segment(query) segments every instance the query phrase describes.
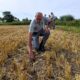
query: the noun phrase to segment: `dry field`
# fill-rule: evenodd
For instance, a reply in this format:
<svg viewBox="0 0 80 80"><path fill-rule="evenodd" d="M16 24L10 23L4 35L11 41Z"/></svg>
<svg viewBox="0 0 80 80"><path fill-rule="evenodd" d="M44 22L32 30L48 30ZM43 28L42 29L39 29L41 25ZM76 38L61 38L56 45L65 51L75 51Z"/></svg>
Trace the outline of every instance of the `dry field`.
<svg viewBox="0 0 80 80"><path fill-rule="evenodd" d="M51 34L45 46L46 46L46 51L44 53L38 54L39 53L35 52L36 57L36 61L34 63L30 62L28 58L27 45L28 35L27 26L0 26L0 80L80 80L80 33L78 33L67 31L57 29L53 31L51 29Z"/></svg>

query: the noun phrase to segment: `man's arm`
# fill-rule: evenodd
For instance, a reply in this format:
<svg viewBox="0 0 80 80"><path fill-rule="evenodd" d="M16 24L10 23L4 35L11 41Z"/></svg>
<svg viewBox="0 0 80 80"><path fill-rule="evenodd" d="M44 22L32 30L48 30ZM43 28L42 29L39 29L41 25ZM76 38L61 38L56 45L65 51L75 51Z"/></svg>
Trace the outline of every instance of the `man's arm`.
<svg viewBox="0 0 80 80"><path fill-rule="evenodd" d="M29 32L29 42L28 44L29 48L29 52L32 52L32 32Z"/></svg>
<svg viewBox="0 0 80 80"><path fill-rule="evenodd" d="M29 38L28 42L28 46L29 54L30 59L34 60L35 58L35 57L32 50L32 32L29 32L28 40Z"/></svg>
<svg viewBox="0 0 80 80"><path fill-rule="evenodd" d="M32 37L34 24L34 22L33 20L30 24L29 29L28 38L28 42L29 52L32 52Z"/></svg>
<svg viewBox="0 0 80 80"><path fill-rule="evenodd" d="M45 30L46 32L50 32L50 30L49 25L45 25Z"/></svg>

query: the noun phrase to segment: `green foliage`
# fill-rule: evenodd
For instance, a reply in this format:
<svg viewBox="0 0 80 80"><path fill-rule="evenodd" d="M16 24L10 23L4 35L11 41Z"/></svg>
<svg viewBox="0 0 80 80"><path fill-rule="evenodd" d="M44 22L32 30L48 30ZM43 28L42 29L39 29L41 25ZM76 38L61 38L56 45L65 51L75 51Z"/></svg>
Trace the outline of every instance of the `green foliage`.
<svg viewBox="0 0 80 80"><path fill-rule="evenodd" d="M32 20L27 19L29 18L22 19L22 21L21 21L16 17L12 15L10 11L6 11L4 12L3 13L3 17L4 18L0 17L0 25L29 25L31 21Z"/></svg>
<svg viewBox="0 0 80 80"><path fill-rule="evenodd" d="M12 13L9 11L5 11L4 13L3 11L3 16L10 15Z"/></svg>
<svg viewBox="0 0 80 80"><path fill-rule="evenodd" d="M0 16L0 22L2 22L2 18Z"/></svg>
<svg viewBox="0 0 80 80"><path fill-rule="evenodd" d="M3 13L3 17L4 15L3 20L6 22L10 22L14 21L14 16L10 13L12 12L6 11L4 12Z"/></svg>
<svg viewBox="0 0 80 80"><path fill-rule="evenodd" d="M22 18L22 22L27 24L31 24L29 23L32 21L27 18L23 19Z"/></svg>
<svg viewBox="0 0 80 80"><path fill-rule="evenodd" d="M16 21L12 22L4 22L2 23L1 21L0 25L29 25L31 23L29 22L23 22L19 21L15 22Z"/></svg>
<svg viewBox="0 0 80 80"><path fill-rule="evenodd" d="M31 21L31 20L27 18L22 19L22 21L21 21L16 17L12 15L10 11L6 11L4 12L3 13L3 17L0 17L0 25L27 25L25 24L29 25ZM73 19L75 18L71 15L63 15L65 16L61 16L59 20L56 16L55 22L56 24L56 25L69 26L74 26L79 27L80 25L80 20Z"/></svg>
<svg viewBox="0 0 80 80"><path fill-rule="evenodd" d="M64 15L66 16L61 16L60 19L62 21L70 21L74 20L74 17L71 15Z"/></svg>
<svg viewBox="0 0 80 80"><path fill-rule="evenodd" d="M61 30L60 29L65 31L69 31L73 32L80 33L80 25L79 27L77 26L57 26L57 29Z"/></svg>
<svg viewBox="0 0 80 80"><path fill-rule="evenodd" d="M57 26L58 25L69 26L75 26L79 27L80 25L80 20L67 21L56 20L55 22Z"/></svg>

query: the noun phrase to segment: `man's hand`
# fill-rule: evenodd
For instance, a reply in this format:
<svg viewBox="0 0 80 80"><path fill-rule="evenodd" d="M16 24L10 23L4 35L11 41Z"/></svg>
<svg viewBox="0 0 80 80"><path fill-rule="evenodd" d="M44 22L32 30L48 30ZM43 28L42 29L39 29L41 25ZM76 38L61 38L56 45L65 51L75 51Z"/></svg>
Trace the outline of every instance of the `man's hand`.
<svg viewBox="0 0 80 80"><path fill-rule="evenodd" d="M35 54L34 56L33 51L30 51L29 53L29 57L31 61L34 61L35 59Z"/></svg>
<svg viewBox="0 0 80 80"><path fill-rule="evenodd" d="M46 26L45 31L46 32L50 32L50 28L47 28Z"/></svg>
<svg viewBox="0 0 80 80"><path fill-rule="evenodd" d="M29 56L30 60L35 60L35 57L32 50L32 32L29 32L29 39L28 43L29 47L28 45Z"/></svg>

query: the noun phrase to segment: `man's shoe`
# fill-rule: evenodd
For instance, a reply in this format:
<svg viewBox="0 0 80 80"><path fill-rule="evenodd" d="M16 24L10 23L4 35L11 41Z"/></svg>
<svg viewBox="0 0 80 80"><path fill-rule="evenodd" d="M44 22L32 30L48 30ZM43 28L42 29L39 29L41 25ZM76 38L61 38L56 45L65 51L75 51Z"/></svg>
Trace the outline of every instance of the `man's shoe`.
<svg viewBox="0 0 80 80"><path fill-rule="evenodd" d="M39 50L39 51L44 52L45 52L45 48L44 47L40 47Z"/></svg>
<svg viewBox="0 0 80 80"><path fill-rule="evenodd" d="M34 49L38 52L39 52L39 49Z"/></svg>

